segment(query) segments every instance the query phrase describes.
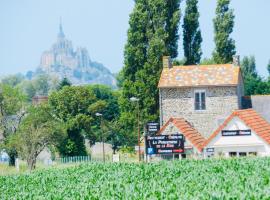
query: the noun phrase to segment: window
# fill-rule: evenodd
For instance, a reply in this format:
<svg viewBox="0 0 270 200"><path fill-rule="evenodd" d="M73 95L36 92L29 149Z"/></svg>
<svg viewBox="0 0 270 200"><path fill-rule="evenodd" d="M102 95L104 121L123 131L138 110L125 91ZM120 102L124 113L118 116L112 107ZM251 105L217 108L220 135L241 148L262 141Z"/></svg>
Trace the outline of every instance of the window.
<svg viewBox="0 0 270 200"><path fill-rule="evenodd" d="M237 156L237 152L229 152L229 156L232 157L236 157Z"/></svg>
<svg viewBox="0 0 270 200"><path fill-rule="evenodd" d="M206 98L205 91L195 91L195 110L206 110L206 106L205 101Z"/></svg>
<svg viewBox="0 0 270 200"><path fill-rule="evenodd" d="M239 152L239 156L242 157L247 156L247 153L245 152Z"/></svg>
<svg viewBox="0 0 270 200"><path fill-rule="evenodd" d="M251 156L257 156L257 152L249 152L248 155Z"/></svg>

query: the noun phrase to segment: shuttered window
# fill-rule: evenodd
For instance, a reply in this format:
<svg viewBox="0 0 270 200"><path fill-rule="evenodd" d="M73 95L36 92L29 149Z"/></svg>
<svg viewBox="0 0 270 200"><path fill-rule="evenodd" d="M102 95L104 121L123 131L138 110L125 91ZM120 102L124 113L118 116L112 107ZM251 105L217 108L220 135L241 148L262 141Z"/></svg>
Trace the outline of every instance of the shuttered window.
<svg viewBox="0 0 270 200"><path fill-rule="evenodd" d="M206 110L206 102L205 104L206 98L205 91L195 91L195 110Z"/></svg>

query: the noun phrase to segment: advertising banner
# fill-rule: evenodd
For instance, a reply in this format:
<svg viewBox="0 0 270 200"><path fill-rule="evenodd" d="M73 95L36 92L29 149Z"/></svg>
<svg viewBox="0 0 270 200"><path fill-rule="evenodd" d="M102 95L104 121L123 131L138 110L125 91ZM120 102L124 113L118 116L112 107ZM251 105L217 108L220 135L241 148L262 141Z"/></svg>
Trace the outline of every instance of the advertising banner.
<svg viewBox="0 0 270 200"><path fill-rule="evenodd" d="M172 135L164 135L146 136L145 142L146 140L146 150L148 155L159 154L177 154L184 153L184 136L180 134L176 134Z"/></svg>

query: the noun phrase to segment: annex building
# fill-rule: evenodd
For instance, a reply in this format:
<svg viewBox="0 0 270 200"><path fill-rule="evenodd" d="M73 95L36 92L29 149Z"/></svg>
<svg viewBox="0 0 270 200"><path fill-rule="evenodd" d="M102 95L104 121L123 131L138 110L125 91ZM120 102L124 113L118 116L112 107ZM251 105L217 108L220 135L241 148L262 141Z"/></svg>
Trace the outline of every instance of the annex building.
<svg viewBox="0 0 270 200"><path fill-rule="evenodd" d="M173 66L170 57L163 57L163 68L158 86L159 90L160 108L160 120L161 128L158 134L172 134L179 133L184 135L186 139L185 144L185 154L190 155L197 155L207 157L215 155L226 156L234 156L257 155L265 156L270 154L270 114L264 108L270 108L270 96L257 96L245 97L243 80L240 67L239 57L235 57L233 64L203 65L181 66Z"/></svg>

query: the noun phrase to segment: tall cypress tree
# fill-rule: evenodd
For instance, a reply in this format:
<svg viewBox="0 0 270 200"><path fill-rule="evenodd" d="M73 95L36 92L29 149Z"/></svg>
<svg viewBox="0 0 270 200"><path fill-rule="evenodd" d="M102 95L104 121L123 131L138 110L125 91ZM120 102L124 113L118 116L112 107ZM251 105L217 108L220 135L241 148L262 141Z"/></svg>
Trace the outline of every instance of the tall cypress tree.
<svg viewBox="0 0 270 200"><path fill-rule="evenodd" d="M169 55L173 57L173 58L177 56L177 51L178 29L180 17L180 0L136 0L134 9L130 17L129 23L128 38L124 53L125 61L125 65L121 73L122 83L122 95L120 99L121 116L120 120L124 121L126 125L134 124L134 116L135 105L128 101L130 97L134 96L140 99L139 103L141 116L144 122L158 119L158 90L157 86L162 67L162 56Z"/></svg>
<svg viewBox="0 0 270 200"><path fill-rule="evenodd" d="M124 55L124 66L122 70L119 75L119 79L121 79L121 84L120 84L122 88L121 93L119 100L120 112L121 112L120 121L123 125L123 129L132 130L134 123L135 119L135 115L134 111L136 106L130 102L130 98L134 96L138 97L138 91L134 84L137 82L136 73L142 69L146 61L147 41L146 33L148 16L146 5L147 0L135 0L135 6L132 13L130 15L129 21L129 25L127 43L125 46Z"/></svg>
<svg viewBox="0 0 270 200"><path fill-rule="evenodd" d="M216 16L214 20L213 19L214 25L215 36L214 38L216 47L213 53L213 57L216 63L220 63L220 64L232 62L233 58L233 56L236 52L235 47L235 41L231 38L230 37L231 32L232 34L234 23L234 19L235 17L233 13L233 10L229 8L230 0L218 0L217 3L216 12Z"/></svg>
<svg viewBox="0 0 270 200"><path fill-rule="evenodd" d="M197 6L198 2L198 0L187 0L186 2L186 6L184 19L183 28L183 36L184 54L186 61L185 60L185 65L187 65L198 64L200 61L202 53L201 46L202 41L201 32L199 28L199 14Z"/></svg>

